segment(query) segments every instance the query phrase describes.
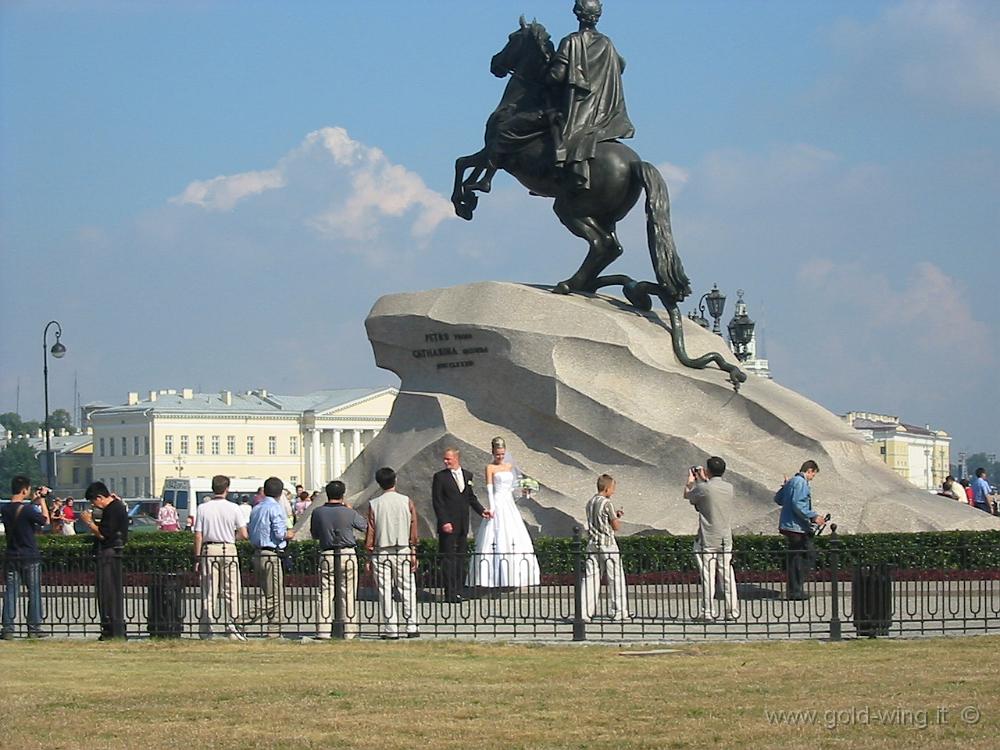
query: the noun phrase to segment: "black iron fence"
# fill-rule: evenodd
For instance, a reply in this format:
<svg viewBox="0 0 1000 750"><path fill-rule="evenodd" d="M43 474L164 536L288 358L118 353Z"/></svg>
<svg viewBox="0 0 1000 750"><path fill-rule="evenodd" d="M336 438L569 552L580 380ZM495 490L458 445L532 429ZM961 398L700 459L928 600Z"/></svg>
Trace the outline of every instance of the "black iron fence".
<svg viewBox="0 0 1000 750"><path fill-rule="evenodd" d="M741 552L739 538L731 558L714 552L662 555L653 544L624 551L588 551L581 540L527 555L471 554L456 562L462 581L446 581L447 561L434 551L405 551L321 553L314 547L287 556L265 553L256 555L246 546L209 546L199 563L168 549L125 549L113 562L121 568L119 603L128 637L405 637L414 633L424 637L635 641L650 640L827 638L995 632L1000 626L1000 566L981 564L984 557L961 540L926 555L927 564L899 564L899 543L884 547L874 543L852 548L833 535L818 554L807 556L802 591L789 591L789 567L799 562L783 550ZM97 561L87 547L46 548L39 563L4 560L4 630L12 638L36 632L55 637L88 637L102 634ZM41 623L31 622L30 602L35 579L41 603ZM703 579L716 581L714 596L706 597ZM29 565L38 564L34 579Z"/></svg>

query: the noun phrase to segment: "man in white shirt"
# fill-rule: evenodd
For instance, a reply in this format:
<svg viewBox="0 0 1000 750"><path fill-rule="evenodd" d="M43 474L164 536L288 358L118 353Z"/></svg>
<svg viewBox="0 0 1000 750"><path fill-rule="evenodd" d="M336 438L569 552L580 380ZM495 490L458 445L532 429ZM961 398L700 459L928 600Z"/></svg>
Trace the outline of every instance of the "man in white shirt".
<svg viewBox="0 0 1000 750"><path fill-rule="evenodd" d="M241 580L235 542L239 539L247 539L247 525L238 506L228 501L227 496L230 480L225 475L216 475L212 481L213 497L201 505L194 524L194 549L196 568L200 575L202 607L199 624L200 636L207 639L213 637L214 625L222 623L230 640L247 640L236 623L241 614L240 605Z"/></svg>

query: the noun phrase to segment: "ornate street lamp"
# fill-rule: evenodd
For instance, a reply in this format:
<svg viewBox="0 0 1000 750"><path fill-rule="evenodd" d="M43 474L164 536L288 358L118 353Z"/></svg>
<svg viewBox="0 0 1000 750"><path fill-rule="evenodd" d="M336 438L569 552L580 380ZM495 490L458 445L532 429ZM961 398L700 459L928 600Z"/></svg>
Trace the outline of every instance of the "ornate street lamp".
<svg viewBox="0 0 1000 750"><path fill-rule="evenodd" d="M44 385L45 427L46 462L47 485L51 488L54 483L54 470L50 439L50 421L48 387L48 354L57 359L62 358L66 352L66 348L60 341L62 332L61 325L58 321L52 320L45 327L43 333L43 381ZM47 343L47 335L49 328L54 325L56 326L55 336L56 340L49 350Z"/></svg>
<svg viewBox="0 0 1000 750"><path fill-rule="evenodd" d="M713 318L712 333L721 334L720 321L725 306L726 296L718 290L717 284L713 284L712 290L702 295L697 306L697 311L692 311L687 317L707 330L709 325L705 315L705 306L707 302L708 314Z"/></svg>
<svg viewBox="0 0 1000 750"><path fill-rule="evenodd" d="M744 291L741 289L737 291L738 297L735 307L735 313L728 325L729 338L735 355L741 363L749 358L748 346L753 338L755 323L747 314L747 308L743 298Z"/></svg>

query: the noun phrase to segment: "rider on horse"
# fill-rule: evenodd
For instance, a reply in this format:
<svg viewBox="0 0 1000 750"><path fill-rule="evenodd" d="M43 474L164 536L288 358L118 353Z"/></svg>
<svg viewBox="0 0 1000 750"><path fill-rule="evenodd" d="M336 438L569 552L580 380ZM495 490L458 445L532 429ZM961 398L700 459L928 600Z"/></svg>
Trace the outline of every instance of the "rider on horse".
<svg viewBox="0 0 1000 750"><path fill-rule="evenodd" d="M497 168L502 168L504 156L520 151L539 139L551 140L551 163L559 169L568 188L577 191L590 189L590 162L595 156L598 143L632 137L634 129L626 111L621 76L625 63L609 38L595 30L602 11L600 0L575 0L574 13L580 22L579 30L565 37L555 52L543 27L535 22L528 26L522 21L522 29L537 35L537 48L544 51L537 62L547 68L540 77L545 87L528 91L515 103L502 103L489 118L485 137L489 161L488 169L482 180L471 183L475 189L489 192L492 178ZM492 73L501 77L513 73L497 55L491 67Z"/></svg>
<svg viewBox="0 0 1000 750"><path fill-rule="evenodd" d="M601 0L576 0L573 11L579 21L579 30L570 34L561 41L549 69L549 81L562 87L563 93L557 100L562 121L562 128L555 146L555 163L563 169L571 187L575 189L589 189L590 176L589 163L594 157L598 143L634 136L634 129L626 110L621 76L626 63L618 53L610 39L595 29L602 12Z"/></svg>

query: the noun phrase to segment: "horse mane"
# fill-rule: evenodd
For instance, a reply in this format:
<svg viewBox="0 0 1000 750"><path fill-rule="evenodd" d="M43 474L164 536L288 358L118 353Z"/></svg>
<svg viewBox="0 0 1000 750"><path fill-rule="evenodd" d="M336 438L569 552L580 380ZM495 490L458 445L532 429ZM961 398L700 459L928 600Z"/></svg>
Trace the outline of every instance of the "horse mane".
<svg viewBox="0 0 1000 750"><path fill-rule="evenodd" d="M550 36L543 24L533 18L530 24L526 22L523 14L519 19L520 27L522 31L527 31L543 55L546 62L549 62L554 55L555 49Z"/></svg>

